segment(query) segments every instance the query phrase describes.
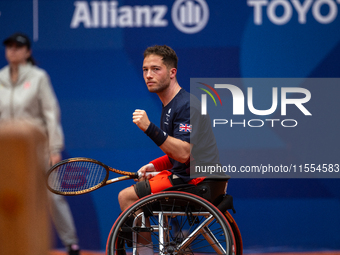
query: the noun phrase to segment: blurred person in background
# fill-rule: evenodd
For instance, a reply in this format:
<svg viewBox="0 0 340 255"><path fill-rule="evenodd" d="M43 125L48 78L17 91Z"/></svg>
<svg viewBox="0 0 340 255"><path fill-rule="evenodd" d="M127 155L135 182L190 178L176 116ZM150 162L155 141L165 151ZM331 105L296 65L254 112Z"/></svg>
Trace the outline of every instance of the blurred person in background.
<svg viewBox="0 0 340 255"><path fill-rule="evenodd" d="M61 152L64 146L64 137L60 119L60 108L48 75L44 70L37 67L32 56L31 44L29 38L24 34L20 33L16 33L5 39L3 43L5 47L5 56L8 64L0 70L0 121L4 121L16 119L21 119L30 121L42 128L48 137L49 147L49 162L46 162L46 169L62 160ZM79 255L78 239L74 222L70 208L66 200L63 196L57 195L49 192L51 216L58 234L62 242L65 246L69 255Z"/></svg>

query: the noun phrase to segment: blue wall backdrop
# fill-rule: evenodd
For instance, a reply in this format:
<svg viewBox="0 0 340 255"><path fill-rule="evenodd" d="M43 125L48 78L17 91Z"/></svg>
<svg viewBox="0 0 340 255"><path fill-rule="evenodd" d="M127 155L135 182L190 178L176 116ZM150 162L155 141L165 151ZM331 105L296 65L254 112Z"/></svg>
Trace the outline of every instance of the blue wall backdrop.
<svg viewBox="0 0 340 255"><path fill-rule="evenodd" d="M146 110L151 121L158 123L162 105L157 96L148 92L142 77L143 52L146 47L158 44L166 44L174 48L179 57L178 76L179 84L186 89L190 89L190 78L230 77L269 78L327 78L340 76L340 4L338 0L243 0L239 1L211 0L126 0L112 1L38 0L0 0L0 40L4 39L11 34L18 31L27 33L33 41L33 54L39 66L48 72L61 106L66 145L64 157L87 157L94 158L118 169L134 171L151 160L164 154L132 122L132 113L137 108ZM340 250L340 179L291 179L232 179L229 183L228 192L233 195L237 212L234 216L240 227L246 252L261 251ZM268 158L280 166L282 157L287 161L298 159L305 164L311 164L311 157L325 159L325 164L338 163L339 143L338 97L340 90L336 86L329 90L321 86L312 90L311 104L313 115L324 115L323 119L304 125L290 133L277 129L270 130L274 135L253 137L250 144L244 138L244 129L235 132L231 142L222 153L223 158L239 162L251 162L255 159ZM82 249L105 250L107 235L119 213L117 195L120 190L133 182L115 184L82 196L68 197L75 219L80 239ZM6 65L4 54L0 59L0 67ZM56 238L55 247L61 247L60 241ZM264 98L269 95L263 92L257 96ZM319 94L324 100L317 100ZM275 137L280 139L279 147Z"/></svg>

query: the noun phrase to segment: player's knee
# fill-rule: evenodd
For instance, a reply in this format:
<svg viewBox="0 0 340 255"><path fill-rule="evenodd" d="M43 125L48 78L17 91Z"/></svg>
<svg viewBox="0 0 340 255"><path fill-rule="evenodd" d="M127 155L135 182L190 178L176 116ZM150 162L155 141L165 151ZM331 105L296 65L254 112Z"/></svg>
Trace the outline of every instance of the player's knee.
<svg viewBox="0 0 340 255"><path fill-rule="evenodd" d="M120 205L126 200L127 194L126 189L125 189L121 191L120 191L118 195L118 200Z"/></svg>
<svg viewBox="0 0 340 255"><path fill-rule="evenodd" d="M118 195L118 199L121 209L121 210L125 210L128 206L138 199L137 195L136 195L134 190L133 187L129 187L121 191L120 192Z"/></svg>

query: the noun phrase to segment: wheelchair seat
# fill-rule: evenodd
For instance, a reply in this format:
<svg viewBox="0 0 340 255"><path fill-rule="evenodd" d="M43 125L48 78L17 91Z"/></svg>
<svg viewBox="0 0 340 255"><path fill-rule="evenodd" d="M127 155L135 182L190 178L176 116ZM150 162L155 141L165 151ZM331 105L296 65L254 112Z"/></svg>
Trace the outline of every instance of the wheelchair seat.
<svg viewBox="0 0 340 255"><path fill-rule="evenodd" d="M230 178L227 174L223 176L209 176L200 183L196 185L192 184L182 184L171 187L162 191L181 191L196 195L202 197L210 202L223 212L229 209L232 209L234 213L236 212L233 206L233 200L231 195L226 194L227 183Z"/></svg>

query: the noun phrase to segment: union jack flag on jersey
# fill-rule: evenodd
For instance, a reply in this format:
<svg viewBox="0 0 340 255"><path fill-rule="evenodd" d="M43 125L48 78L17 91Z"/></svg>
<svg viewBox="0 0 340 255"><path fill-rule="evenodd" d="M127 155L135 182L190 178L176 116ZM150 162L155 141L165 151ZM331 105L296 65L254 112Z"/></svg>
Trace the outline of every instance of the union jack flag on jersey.
<svg viewBox="0 0 340 255"><path fill-rule="evenodd" d="M179 129L179 131L190 132L192 131L192 125L184 124L180 124Z"/></svg>

